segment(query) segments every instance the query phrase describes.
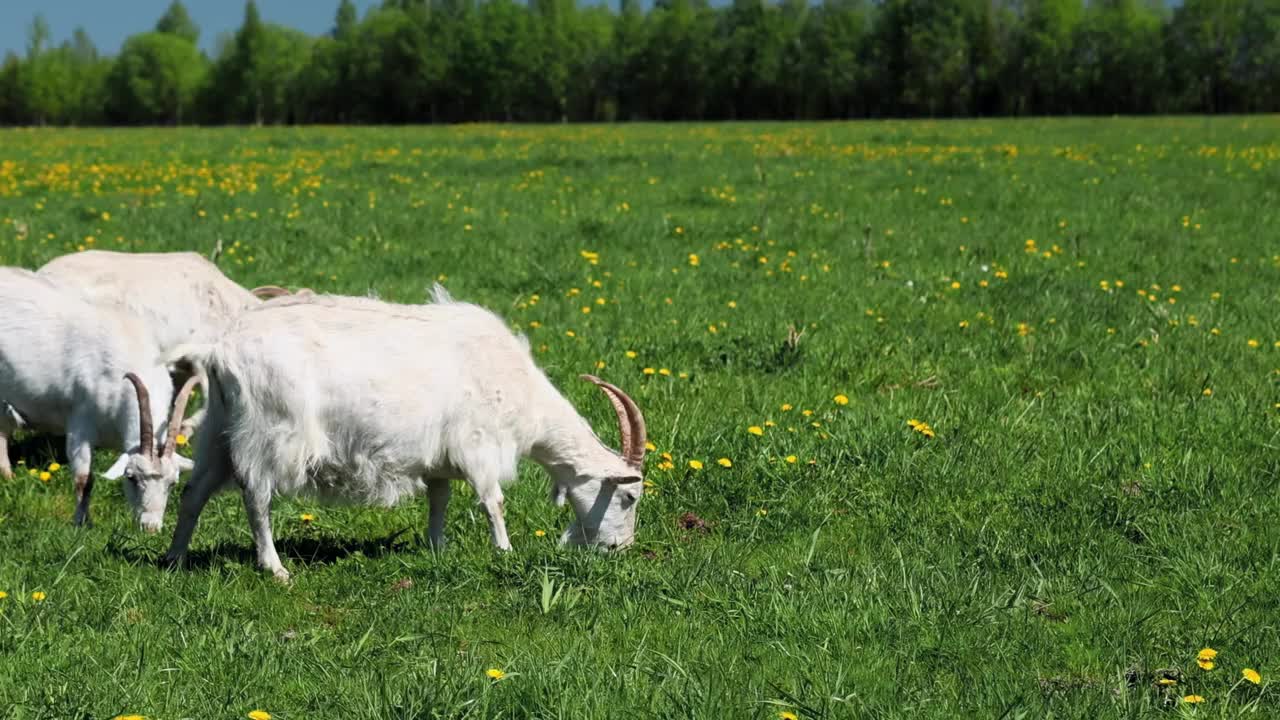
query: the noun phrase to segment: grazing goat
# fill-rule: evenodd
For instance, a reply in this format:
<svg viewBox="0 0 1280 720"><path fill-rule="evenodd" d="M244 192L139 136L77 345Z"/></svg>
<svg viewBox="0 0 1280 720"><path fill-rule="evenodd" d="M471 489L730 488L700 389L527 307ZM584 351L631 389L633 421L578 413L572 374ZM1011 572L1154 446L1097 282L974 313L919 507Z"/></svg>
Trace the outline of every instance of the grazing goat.
<svg viewBox="0 0 1280 720"><path fill-rule="evenodd" d="M239 313L267 299L289 294L288 290L273 285L247 290L224 275L214 263L194 252L136 253L91 250L61 256L45 264L37 272L59 284L78 289L94 302L121 305L147 323L162 351L166 353L183 344L213 342ZM184 421L182 432L188 436L198 427L204 415L203 409ZM309 295L312 291L304 289L298 295ZM204 378L199 377L198 382L207 389Z"/></svg>
<svg viewBox="0 0 1280 720"><path fill-rule="evenodd" d="M510 550L503 514L503 485L515 479L519 458L529 455L550 472L556 504L570 503L577 517L560 542L618 548L633 542L645 447L645 424L637 405L617 387L587 375L610 398L621 426L622 453L608 449L532 360L527 341L516 337L497 316L477 306L455 302L437 285L432 305L399 305L361 298L317 296L307 301L282 299L249 311L214 345L182 348L172 356L206 368L210 383L207 430L198 437L195 469L182 494L178 523L166 561L182 565L201 511L212 494L236 484L241 490L260 565L282 581L289 577L275 550L270 523L272 494L308 494L388 507L407 495L427 492L430 504L428 535L433 546L441 547L450 478L466 477L487 515L495 547Z"/></svg>
<svg viewBox="0 0 1280 720"><path fill-rule="evenodd" d="M177 432L194 379L184 383L170 418L169 404L174 395L172 381L150 327L129 312L113 306L99 306L73 288L63 287L28 270L0 267L0 389L0 403L5 411L0 417L0 474L12 476L6 440L19 427L66 433L66 453L75 480L76 502L74 521L78 526L89 522L89 500L92 487L91 458L93 445L108 445L126 451L107 477L126 475L125 494L144 529L153 532L160 528L169 488L177 481L179 470L190 468L190 461L175 454ZM158 428L168 436L157 455L151 418L156 415L169 420Z"/></svg>

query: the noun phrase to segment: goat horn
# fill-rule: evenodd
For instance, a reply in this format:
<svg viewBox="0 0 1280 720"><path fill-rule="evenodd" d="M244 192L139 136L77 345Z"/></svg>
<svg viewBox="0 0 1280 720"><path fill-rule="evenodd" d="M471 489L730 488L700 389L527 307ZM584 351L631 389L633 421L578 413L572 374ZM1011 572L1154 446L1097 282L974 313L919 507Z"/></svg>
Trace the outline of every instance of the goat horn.
<svg viewBox="0 0 1280 720"><path fill-rule="evenodd" d="M287 296L291 294L287 289L279 286L271 285L255 287L250 293L262 300L265 300L283 296Z"/></svg>
<svg viewBox="0 0 1280 720"><path fill-rule="evenodd" d="M151 411L148 391L141 378L132 372L127 372L124 377L133 384L136 392L139 408L140 444L140 453L150 458L154 458L155 447Z"/></svg>
<svg viewBox="0 0 1280 720"><path fill-rule="evenodd" d="M647 433L643 415L634 401L618 387L589 374L583 374L582 378L600 387L610 399L618 418L622 440L621 454L626 462L638 470L643 467L643 460L646 450Z"/></svg>
<svg viewBox="0 0 1280 720"><path fill-rule="evenodd" d="M171 456L176 452L177 438L180 432L180 427L185 415L185 411L187 404L198 378L193 375L187 379L177 394L167 428L166 438L162 456Z"/></svg>

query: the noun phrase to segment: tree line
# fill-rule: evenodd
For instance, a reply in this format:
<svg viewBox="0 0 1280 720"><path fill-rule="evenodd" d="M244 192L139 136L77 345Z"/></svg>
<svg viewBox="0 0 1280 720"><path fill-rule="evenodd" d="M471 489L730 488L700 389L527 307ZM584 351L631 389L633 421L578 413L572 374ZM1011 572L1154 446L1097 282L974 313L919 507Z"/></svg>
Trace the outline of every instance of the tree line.
<svg viewBox="0 0 1280 720"><path fill-rule="evenodd" d="M659 0L646 11L637 0L621 0L617 8L558 0L387 0L361 17L350 0L340 0L331 30L318 38L262 20L254 0L248 0L239 30L219 37L211 54L198 49L199 30L180 1L174 0L152 31L130 36L113 58L99 53L84 28L56 47L41 15L31 21L25 53L10 52L0 66L0 124L418 123L422 122L815 119L1195 112L1272 112L1280 110L1280 0L1115 0L820 0L738 0L717 8L703 0Z"/></svg>

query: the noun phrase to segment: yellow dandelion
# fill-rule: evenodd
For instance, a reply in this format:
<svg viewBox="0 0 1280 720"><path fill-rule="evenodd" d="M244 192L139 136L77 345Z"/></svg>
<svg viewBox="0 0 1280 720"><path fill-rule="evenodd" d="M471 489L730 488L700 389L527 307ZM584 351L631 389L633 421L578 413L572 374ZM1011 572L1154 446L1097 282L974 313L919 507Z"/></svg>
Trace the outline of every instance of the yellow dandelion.
<svg viewBox="0 0 1280 720"><path fill-rule="evenodd" d="M637 357L637 353L633 350L629 350L625 352L625 356L630 359L634 359Z"/></svg>
<svg viewBox="0 0 1280 720"><path fill-rule="evenodd" d="M248 713L247 716L250 720L271 720L271 714L263 710L253 710Z"/></svg>
<svg viewBox="0 0 1280 720"><path fill-rule="evenodd" d="M907 424L912 430L919 428L923 423L917 419L912 419L907 420Z"/></svg>
<svg viewBox="0 0 1280 720"><path fill-rule="evenodd" d="M654 375L657 371L651 367L645 367L642 371L644 375Z"/></svg>
<svg viewBox="0 0 1280 720"><path fill-rule="evenodd" d="M1202 395L1206 397L1210 397L1214 394L1212 388L1207 387L1202 390Z"/></svg>
<svg viewBox="0 0 1280 720"><path fill-rule="evenodd" d="M300 516L300 521L305 524L309 524L315 521L315 515L308 513L302 513Z"/></svg>
<svg viewBox="0 0 1280 720"><path fill-rule="evenodd" d="M184 446L188 444L188 439L186 435L179 433L176 437L175 441L177 446Z"/></svg>
<svg viewBox="0 0 1280 720"><path fill-rule="evenodd" d="M48 482L52 476L50 472L46 471L39 472L39 479L43 482Z"/></svg>
<svg viewBox="0 0 1280 720"><path fill-rule="evenodd" d="M794 406L789 403L783 403L780 408L782 412L788 412L792 410Z"/></svg>
<svg viewBox="0 0 1280 720"><path fill-rule="evenodd" d="M1204 697L1198 695L1188 695L1183 697L1183 702L1190 704L1195 704L1204 702Z"/></svg>
<svg viewBox="0 0 1280 720"><path fill-rule="evenodd" d="M502 670L498 668L490 668L485 671L486 676L492 680L497 681L501 680L506 677L506 673Z"/></svg>
<svg viewBox="0 0 1280 720"><path fill-rule="evenodd" d="M1260 345L1259 340L1251 338L1246 342L1250 348L1258 348Z"/></svg>
<svg viewBox="0 0 1280 720"><path fill-rule="evenodd" d="M722 457L717 460L717 464L725 468L732 468L732 461L726 457Z"/></svg>
<svg viewBox="0 0 1280 720"><path fill-rule="evenodd" d="M1197 653L1197 661L1207 661L1215 659L1219 653L1215 650L1207 647Z"/></svg>
<svg viewBox="0 0 1280 720"><path fill-rule="evenodd" d="M136 714L132 714L130 715L121 715L117 716L112 720L146 720L144 716Z"/></svg>
<svg viewBox="0 0 1280 720"><path fill-rule="evenodd" d="M750 434L758 436L763 436L764 432L763 428L759 426L750 426L747 430Z"/></svg>
<svg viewBox="0 0 1280 720"><path fill-rule="evenodd" d="M832 399L836 404L842 406L848 405L849 399L846 395L842 394L838 394Z"/></svg>
<svg viewBox="0 0 1280 720"><path fill-rule="evenodd" d="M799 460L795 454L786 456L785 461L789 464L794 464Z"/></svg>
<svg viewBox="0 0 1280 720"><path fill-rule="evenodd" d="M646 450L652 452L658 450L655 444L650 441L646 441L645 446Z"/></svg>
<svg viewBox="0 0 1280 720"><path fill-rule="evenodd" d="M777 716L780 720L799 720L799 716L795 713L790 711L780 711Z"/></svg>
<svg viewBox="0 0 1280 720"><path fill-rule="evenodd" d="M0 591L0 600L4 600L8 597L8 593L3 591Z"/></svg>
<svg viewBox="0 0 1280 720"><path fill-rule="evenodd" d="M1256 670L1249 668L1242 669L1242 677L1250 683L1257 685L1261 683L1261 676Z"/></svg>
<svg viewBox="0 0 1280 720"><path fill-rule="evenodd" d="M62 467L59 463L53 462L48 467L49 472L58 472Z"/></svg>
<svg viewBox="0 0 1280 720"><path fill-rule="evenodd" d="M1166 687L1172 686L1177 684L1177 680L1172 678L1164 677L1157 680L1157 685L1161 686Z"/></svg>
<svg viewBox="0 0 1280 720"><path fill-rule="evenodd" d="M36 602L41 602L45 600L47 596L44 592L40 591L36 591L31 594L31 599Z"/></svg>
<svg viewBox="0 0 1280 720"><path fill-rule="evenodd" d="M658 373L659 375L668 376L672 375L670 369L666 368L659 368Z"/></svg>
<svg viewBox="0 0 1280 720"><path fill-rule="evenodd" d="M696 460L690 460L688 464L690 468L696 471L703 469L704 465L702 461L694 459Z"/></svg>
<svg viewBox="0 0 1280 720"><path fill-rule="evenodd" d="M541 529L537 529L534 533L536 537L543 537L546 535L545 531Z"/></svg>

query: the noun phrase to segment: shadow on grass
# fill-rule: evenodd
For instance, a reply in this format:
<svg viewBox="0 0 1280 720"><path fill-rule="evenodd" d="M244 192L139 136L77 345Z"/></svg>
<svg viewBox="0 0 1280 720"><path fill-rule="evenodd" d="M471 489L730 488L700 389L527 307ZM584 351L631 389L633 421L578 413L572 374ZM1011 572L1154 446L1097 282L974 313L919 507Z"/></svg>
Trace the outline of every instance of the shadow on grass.
<svg viewBox="0 0 1280 720"><path fill-rule="evenodd" d="M396 550L396 543L410 528L403 528L384 537L364 540L344 540L336 538L290 538L276 539L275 547L282 559L306 565L327 565L354 555L375 558ZM222 541L209 548L189 552L185 570L206 570L224 563L244 564L256 566L257 556L255 547L230 541ZM131 543L125 535L111 538L106 548L107 553L133 564L166 567L162 555L157 557L153 551Z"/></svg>

